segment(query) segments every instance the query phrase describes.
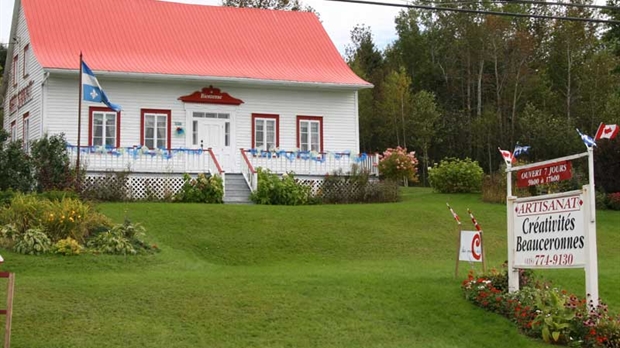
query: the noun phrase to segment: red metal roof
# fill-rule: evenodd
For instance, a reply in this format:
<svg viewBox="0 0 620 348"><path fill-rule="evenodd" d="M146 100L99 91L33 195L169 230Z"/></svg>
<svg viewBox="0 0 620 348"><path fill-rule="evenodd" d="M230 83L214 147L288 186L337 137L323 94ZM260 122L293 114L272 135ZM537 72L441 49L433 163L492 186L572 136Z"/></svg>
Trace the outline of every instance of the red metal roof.
<svg viewBox="0 0 620 348"><path fill-rule="evenodd" d="M85 60L93 71L102 71L221 77L366 86L371 86L355 74L345 63L316 16L311 13L195 5L149 0L22 0L31 39L31 45L38 60L44 68L79 69L79 52L83 52Z"/></svg>

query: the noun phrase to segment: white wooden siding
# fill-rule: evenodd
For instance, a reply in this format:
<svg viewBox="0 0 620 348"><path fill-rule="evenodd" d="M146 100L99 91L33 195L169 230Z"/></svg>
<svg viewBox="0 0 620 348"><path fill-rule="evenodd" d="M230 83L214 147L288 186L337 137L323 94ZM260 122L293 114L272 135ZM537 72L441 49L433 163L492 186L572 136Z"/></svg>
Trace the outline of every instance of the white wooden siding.
<svg viewBox="0 0 620 348"><path fill-rule="evenodd" d="M41 66L36 59L35 54L35 48L30 43L30 38L23 10L20 5L19 9L18 20L16 31L12 31L12 37L19 37L19 42L13 45L13 50L11 55L7 57L7 65L4 69L12 69L13 57L18 54L17 72L10 70L7 76L8 80L7 91L4 106L4 129L9 130L11 122L15 121L17 129L17 138L21 139L23 132L23 115L29 112L29 132L30 140L34 140L41 137L42 124L41 120L42 110L42 84L44 77L44 72ZM32 81L31 93L32 97L30 101L16 110L10 114L10 100L17 94L19 90L25 87ZM29 54L27 63L28 69L28 77L24 79L23 74L23 57L24 53L23 48L28 44L29 46ZM17 73L17 86L13 87L12 78L12 73Z"/></svg>
<svg viewBox="0 0 620 348"><path fill-rule="evenodd" d="M198 84L194 83L137 81L124 81L97 76L99 81L111 101L122 106L121 121L121 146L135 146L140 144L140 109L168 109L172 111L172 148L187 147L186 137L191 138L191 123L186 123L186 110L223 110L234 113L235 126L233 130L237 148L251 148L251 113L279 114L279 141L281 149L295 150L297 146L296 119L298 115L323 117L324 143L324 151L347 151L358 152L357 111L356 91L308 89L279 89L253 88L230 85L219 85L213 86L245 102L239 106L225 106L205 104L186 104L177 99L208 86L209 82ZM77 142L78 75L70 77L53 75L47 81L46 108L46 130L50 133L65 133L69 142L73 144ZM88 144L88 114L89 106L104 106L84 102L82 109L82 145ZM177 136L174 131L177 121L185 128L185 136Z"/></svg>

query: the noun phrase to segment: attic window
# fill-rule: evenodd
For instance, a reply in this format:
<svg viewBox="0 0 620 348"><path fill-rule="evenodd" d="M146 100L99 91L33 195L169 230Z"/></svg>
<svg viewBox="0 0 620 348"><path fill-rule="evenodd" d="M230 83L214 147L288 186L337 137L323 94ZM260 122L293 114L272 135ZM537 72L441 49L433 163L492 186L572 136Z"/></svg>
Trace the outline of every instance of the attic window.
<svg viewBox="0 0 620 348"><path fill-rule="evenodd" d="M23 78L27 78L29 74L28 64L29 54L29 44L28 44L24 47L23 56L23 62L22 66L23 72Z"/></svg>
<svg viewBox="0 0 620 348"><path fill-rule="evenodd" d="M12 82L14 87L18 86L17 85L17 81L18 63L18 55L15 55L13 59L12 74Z"/></svg>

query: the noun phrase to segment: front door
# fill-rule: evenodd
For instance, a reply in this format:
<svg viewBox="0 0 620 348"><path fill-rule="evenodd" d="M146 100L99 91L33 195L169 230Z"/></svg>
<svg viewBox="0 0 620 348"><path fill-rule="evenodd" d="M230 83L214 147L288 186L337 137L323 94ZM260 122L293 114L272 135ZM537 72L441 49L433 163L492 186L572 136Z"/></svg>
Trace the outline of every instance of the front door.
<svg viewBox="0 0 620 348"><path fill-rule="evenodd" d="M231 143L231 123L229 119L214 119L206 118L198 121L198 144L205 149L211 148L219 163L223 170L227 172L235 172Z"/></svg>

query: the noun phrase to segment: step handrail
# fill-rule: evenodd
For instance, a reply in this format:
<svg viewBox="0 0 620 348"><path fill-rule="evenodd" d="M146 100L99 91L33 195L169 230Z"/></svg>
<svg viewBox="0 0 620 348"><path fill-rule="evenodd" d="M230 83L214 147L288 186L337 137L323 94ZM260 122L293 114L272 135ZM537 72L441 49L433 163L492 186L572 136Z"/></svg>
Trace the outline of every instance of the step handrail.
<svg viewBox="0 0 620 348"><path fill-rule="evenodd" d="M241 171L246 182L252 193L257 190L257 183L258 179L257 172L248 158L245 149L241 148L240 150L242 158L243 158ZM242 165L245 164L245 166Z"/></svg>
<svg viewBox="0 0 620 348"><path fill-rule="evenodd" d="M223 197L227 196L226 195L225 172L221 167L211 147L209 147L206 151L208 152L212 160L215 165L222 180Z"/></svg>

